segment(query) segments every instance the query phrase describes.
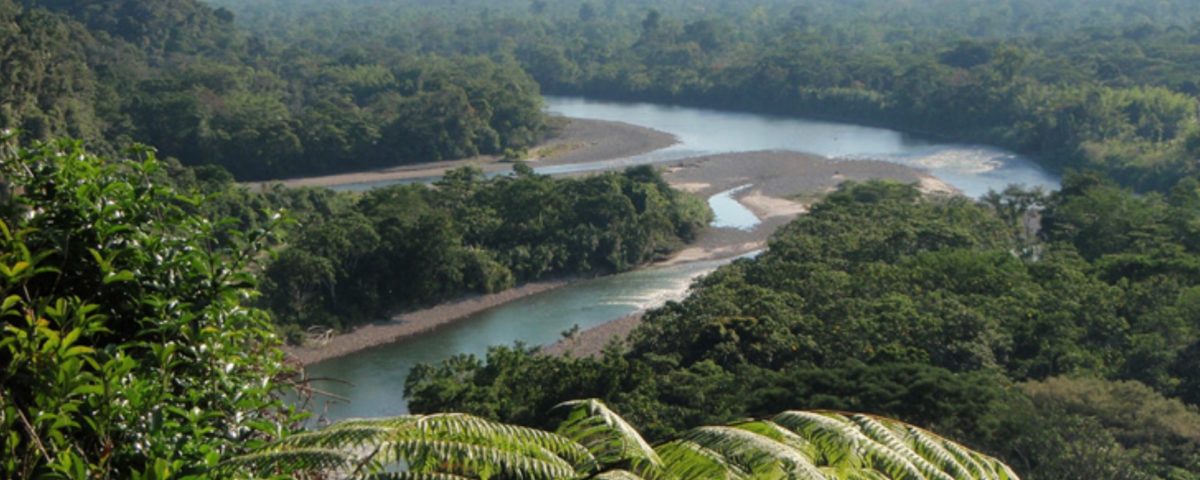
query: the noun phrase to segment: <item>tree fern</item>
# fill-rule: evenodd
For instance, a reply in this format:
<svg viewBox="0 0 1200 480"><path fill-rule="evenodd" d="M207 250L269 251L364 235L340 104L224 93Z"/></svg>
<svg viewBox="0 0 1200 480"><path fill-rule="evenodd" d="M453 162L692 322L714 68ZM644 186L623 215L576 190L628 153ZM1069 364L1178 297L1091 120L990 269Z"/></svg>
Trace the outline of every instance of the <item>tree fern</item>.
<svg viewBox="0 0 1200 480"><path fill-rule="evenodd" d="M466 477L457 475L441 473L428 473L406 472L395 472L391 473L378 473L362 477L367 480L471 480L471 477Z"/></svg>
<svg viewBox="0 0 1200 480"><path fill-rule="evenodd" d="M754 432L734 427L700 427L685 434L684 438L703 446L724 456L743 470L750 472L750 478L785 478L801 480L823 480L824 476L813 463L811 458L800 451L785 444Z"/></svg>
<svg viewBox="0 0 1200 480"><path fill-rule="evenodd" d="M286 438L249 455L235 458L221 465L225 472L246 475L268 475L299 472L324 473L342 477L386 480L529 479L682 480L686 479L949 480L1020 480L1005 464L922 429L893 420L860 414L790 411L765 420L744 421L725 426L699 427L652 448L631 425L597 399L563 403L568 415L555 433L495 422L464 414L413 415L393 418L352 420ZM382 473L399 467L405 471L397 473Z"/></svg>
<svg viewBox="0 0 1200 480"><path fill-rule="evenodd" d="M337 450L313 448L295 448L283 450L259 452L234 458L222 464L217 473L223 473L242 472L246 474L261 476L268 476L279 473L303 471L341 471L349 467L352 463L353 458L350 454Z"/></svg>
<svg viewBox="0 0 1200 480"><path fill-rule="evenodd" d="M599 473L588 478L592 480L643 480L642 476L626 470L611 470L609 471Z"/></svg>
<svg viewBox="0 0 1200 480"><path fill-rule="evenodd" d="M569 408L568 418L558 427L558 433L583 445L593 452L599 461L609 464L625 461L648 465L655 468L660 467L662 462L657 453L641 436L636 429L598 400L589 399L566 402L555 408Z"/></svg>
<svg viewBox="0 0 1200 480"><path fill-rule="evenodd" d="M719 453L689 440L674 440L662 444L656 449L666 464L672 465L672 474L678 478L695 478L737 480L750 478L750 472L735 464Z"/></svg>

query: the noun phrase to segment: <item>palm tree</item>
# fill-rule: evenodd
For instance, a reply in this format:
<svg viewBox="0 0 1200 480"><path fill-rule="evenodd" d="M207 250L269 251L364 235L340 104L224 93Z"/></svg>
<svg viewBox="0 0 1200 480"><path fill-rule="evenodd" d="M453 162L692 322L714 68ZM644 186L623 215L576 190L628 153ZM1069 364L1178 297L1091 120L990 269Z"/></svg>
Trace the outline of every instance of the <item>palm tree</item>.
<svg viewBox="0 0 1200 480"><path fill-rule="evenodd" d="M824 411L787 411L767 419L749 420L722 426L702 426L654 447L647 443L633 427L598 400L578 400L559 405L568 414L555 433L506 424L457 413L343 421L320 430L293 435L249 455L232 459L221 466L225 474L266 476L283 474L373 479L608 479L612 480L739 479L955 479L1019 480L1009 467L995 459L921 429L898 421L869 415Z"/></svg>

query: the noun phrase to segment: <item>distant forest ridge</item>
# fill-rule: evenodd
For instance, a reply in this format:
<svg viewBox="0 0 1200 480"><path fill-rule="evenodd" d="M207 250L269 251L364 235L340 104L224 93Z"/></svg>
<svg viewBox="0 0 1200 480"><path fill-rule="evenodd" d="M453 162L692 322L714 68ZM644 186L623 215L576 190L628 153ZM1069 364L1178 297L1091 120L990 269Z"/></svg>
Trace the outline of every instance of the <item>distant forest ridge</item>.
<svg viewBox="0 0 1200 480"><path fill-rule="evenodd" d="M244 0L208 0L210 4L230 9L256 28L270 26L261 20L285 15L279 6L294 14L336 12L349 17L364 9L375 12L404 11L413 14L433 14L451 9L507 15L537 14L556 19L575 17L581 12L591 12L616 21L639 19L648 9L655 9L673 18L688 20L711 17L727 19L736 23L752 19L770 26L799 22L817 26L871 25L873 29L882 25L891 29L924 29L939 33L977 37L1008 37L1024 35L1053 35L1084 28L1108 28L1146 25L1191 27L1200 17L1194 4L1185 0L1158 1L1120 0L946 0L932 1L910 0L859 0L847 1L825 0L764 0L752 2L717 0L689 1L685 0L449 0L438 2L419 0ZM274 24L277 29L286 29L282 25Z"/></svg>
<svg viewBox="0 0 1200 480"><path fill-rule="evenodd" d="M195 0L86 2L77 0L31 1L0 0L0 26L6 30L6 93L0 105L0 126L21 129L25 140L70 136L85 139L96 151L114 153L137 141L187 165L219 165L244 181L331 173L484 154L517 155L547 135L540 91L823 117L940 134L956 140L984 142L1031 154L1050 169L1096 169L1135 189L1167 191L1179 178L1195 174L1200 142L1195 95L1200 92L1200 30L1190 2L1082 1L805 2L555 1L532 0L419 2L262 0L205 4Z"/></svg>
<svg viewBox="0 0 1200 480"><path fill-rule="evenodd" d="M336 172L409 162L451 159L523 149L539 141L546 132L538 85L513 62L458 55L414 54L386 51L370 56L329 56L262 40L234 26L232 12L190 0L86 2L80 1L17 2L0 0L0 27L3 31L5 94L0 102L0 126L21 129L24 141L68 136L82 138L99 152L115 152L135 142L153 145L165 157L173 157L187 165L218 165L247 180Z"/></svg>
<svg viewBox="0 0 1200 480"><path fill-rule="evenodd" d="M338 57L385 51L444 55L473 54L501 60L514 59L548 92L829 118L936 134L955 140L989 143L1033 155L1047 168L1097 170L1135 189L1167 191L1179 178L1196 174L1200 147L1196 95L1200 93L1200 33L1196 10L1189 2L1088 1L796 2L623 2L605 1L303 2L257 1L220 4L235 11L241 23L268 38Z"/></svg>

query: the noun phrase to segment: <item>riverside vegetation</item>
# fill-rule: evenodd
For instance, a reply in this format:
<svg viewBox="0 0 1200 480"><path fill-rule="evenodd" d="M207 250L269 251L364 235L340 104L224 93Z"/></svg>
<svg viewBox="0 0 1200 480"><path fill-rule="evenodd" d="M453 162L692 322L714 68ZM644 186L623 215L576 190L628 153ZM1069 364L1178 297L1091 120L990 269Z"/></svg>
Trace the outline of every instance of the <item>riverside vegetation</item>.
<svg viewBox="0 0 1200 480"><path fill-rule="evenodd" d="M875 478L900 475L910 478L1017 478L1007 465L913 426L868 415L788 411L767 419L699 429L652 448L630 425L598 401L567 402L567 418L555 432L501 424L457 413L342 422L316 432L298 432L302 415L279 400L289 377L266 311L255 308L254 264L279 231L278 217L257 229L231 218L212 219L203 208L204 196L175 189L162 164L148 150L127 161L109 162L84 152L78 142L59 141L22 148L6 137L0 151L5 182L0 199L0 317L4 328L0 343L0 472L7 478L325 478L329 476L378 479L515 478ZM397 464L406 466L403 473L385 473Z"/></svg>
<svg viewBox="0 0 1200 480"><path fill-rule="evenodd" d="M1069 176L1061 191L1047 197L1016 189L975 202L964 198L922 198L915 187L881 182L845 186L773 236L769 249L757 258L737 261L700 280L686 300L649 311L624 348L614 346L596 360L550 357L523 346L493 348L484 360L466 356L412 370L406 389L413 412L448 409L530 425L544 425L540 411L579 395L602 398L642 427L652 441L670 437L692 426L767 414L797 403L816 408L869 410L933 428L993 452L1030 478L1194 478L1200 467L1197 354L1200 350L1200 244L1196 244L1200 214L1200 181L1185 180L1169 196L1137 196L1092 176ZM1031 232L1026 221L1032 213L1042 216L1040 232Z"/></svg>
<svg viewBox="0 0 1200 480"><path fill-rule="evenodd" d="M860 2L577 1L331 2L256 0L213 7L194 1L0 0L1 89L0 145L0 476L146 479L324 475L323 468L378 478L738 477L982 478L983 457L899 422L828 411L864 411L927 427L1006 462L1027 479L1192 479L1200 477L1200 205L1196 11L1189 2L965 0L920 5L872 0ZM525 346L496 346L485 359L463 357L413 370L406 393L415 412L462 411L337 425L317 433L296 433L302 415L278 401L289 380L275 333L286 325L350 326L364 317L548 275L620 271L654 258L695 235L709 217L702 204L667 187L651 168L563 181L537 176L518 163L515 176L488 180L472 169L454 171L436 186L396 186L356 196L316 189L247 191L232 182L488 154L517 154L546 135L539 90L829 117L922 130L1015 148L1056 169L1078 168L1055 194L1011 189L982 199L924 198L911 186L877 182L844 186L776 235L760 258L735 262L700 281L688 299L650 312L629 340L595 359L548 358ZM379 473L393 460L414 467L409 473ZM359 447L385 447L367 458Z"/></svg>
<svg viewBox="0 0 1200 480"><path fill-rule="evenodd" d="M84 2L36 2L28 8L2 0L0 15L8 29L8 93L0 110L0 125L18 128L25 141L65 134L80 137L97 150L112 152L134 140L155 146L159 153L197 169L173 168L175 182L202 192L211 215L235 217L249 225L261 224L263 209L287 209L294 220L290 244L264 272L264 303L292 340L300 340L303 327L320 326L339 329L383 317L401 307L420 306L472 292L489 293L548 275L616 273L656 258L688 241L707 223L710 215L703 203L670 189L654 171L646 169L579 180L550 180L518 165L516 179L485 180L476 169L455 171L433 189L420 185L374 191L358 199L318 189L253 193L236 187L233 180L352 170L416 160L427 161L525 149L547 131L538 86L511 61L494 62L484 57L404 55L343 60L268 44L233 27L229 12L186 0L151 5L129 1L89 9Z"/></svg>
<svg viewBox="0 0 1200 480"><path fill-rule="evenodd" d="M517 164L517 176L484 180L478 169L468 168L450 171L431 188L420 184L372 190L353 200L316 190L310 193L322 201L321 206L310 211L294 242L282 250L263 274L265 302L281 325L345 327L389 314L397 309L448 300L469 292L489 293L511 288L514 284L555 275L619 273L663 256L695 238L713 216L701 200L670 188L653 167L634 167L622 173L606 173L578 179L556 179L534 174L527 166ZM226 204L233 206L242 204L235 199Z"/></svg>

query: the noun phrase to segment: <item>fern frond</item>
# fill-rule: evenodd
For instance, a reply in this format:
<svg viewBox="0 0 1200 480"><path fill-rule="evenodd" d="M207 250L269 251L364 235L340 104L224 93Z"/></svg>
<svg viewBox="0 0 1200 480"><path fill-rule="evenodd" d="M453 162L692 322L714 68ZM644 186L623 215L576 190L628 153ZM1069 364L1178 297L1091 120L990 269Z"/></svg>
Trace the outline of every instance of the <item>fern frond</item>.
<svg viewBox="0 0 1200 480"><path fill-rule="evenodd" d="M886 445L867 436L863 432L856 431L853 439L858 456L864 460L863 469L874 469L886 474L889 478L897 480L926 480L925 475L903 455Z"/></svg>
<svg viewBox="0 0 1200 480"><path fill-rule="evenodd" d="M733 427L700 427L685 434L683 438L716 452L722 455L751 473L753 477L781 473L789 478L823 480L825 477L809 457L795 449L759 434Z"/></svg>
<svg viewBox="0 0 1200 480"><path fill-rule="evenodd" d="M990 461L994 472L998 474L999 480L1020 480L1019 476L1006 464L995 458L988 457Z"/></svg>
<svg viewBox="0 0 1200 480"><path fill-rule="evenodd" d="M722 455L708 448L687 440L674 440L658 446L656 450L663 461L666 472L680 479L712 479L739 480L749 478L750 473L738 465L732 463Z"/></svg>
<svg viewBox="0 0 1200 480"><path fill-rule="evenodd" d="M976 478L993 479L998 477L987 462L978 460L975 455L964 447L958 445L953 442L946 441L944 444L945 449L964 467L972 478Z"/></svg>
<svg viewBox="0 0 1200 480"><path fill-rule="evenodd" d="M363 425L354 425L305 432L289 436L267 447L270 450L288 450L318 448L329 449L335 449L344 451L357 449L369 445L376 444L392 436L396 430L382 427Z"/></svg>
<svg viewBox="0 0 1200 480"><path fill-rule="evenodd" d="M829 470L821 469L827 473L827 477L842 480L893 480L893 478L885 473L877 470L863 469L837 470Z"/></svg>
<svg viewBox="0 0 1200 480"><path fill-rule="evenodd" d="M611 470L591 476L589 479L600 480L646 480L640 476L626 470Z"/></svg>
<svg viewBox="0 0 1200 480"><path fill-rule="evenodd" d="M930 480L986 480L1007 478L1015 480L1019 478L1003 464L929 432L898 421L865 415L849 414L845 415L833 412L810 412L788 411L773 417L773 421L812 442L820 454L817 463L823 467L823 471L839 478L876 478ZM994 467L992 461L1001 466Z"/></svg>
<svg viewBox="0 0 1200 480"><path fill-rule="evenodd" d="M552 455L537 458L486 444L477 444L428 438L395 441L386 446L380 459L386 462L406 462L413 471L451 473L485 478L499 474L509 477L527 479L549 479L569 478L577 475L576 470L566 461Z"/></svg>
<svg viewBox="0 0 1200 480"><path fill-rule="evenodd" d="M818 455L818 449L812 442L789 430L769 420L762 420L732 424L733 427L749 431L766 437L795 449L808 458L815 461Z"/></svg>
<svg viewBox="0 0 1200 480"><path fill-rule="evenodd" d="M981 455L980 456L988 460L989 467L994 474L999 480L1019 479L1015 472L1007 465L997 459Z"/></svg>
<svg viewBox="0 0 1200 480"><path fill-rule="evenodd" d="M856 422L867 437L881 444L914 468L919 472L912 478L935 480L956 480L918 454L904 442L886 424L867 415L854 415L850 418Z"/></svg>
<svg viewBox="0 0 1200 480"><path fill-rule="evenodd" d="M965 478L974 474L966 466L961 464L955 456L944 447L945 440L937 437L932 434L918 428L908 425L904 425L909 441L915 451L920 455L954 478Z"/></svg>
<svg viewBox="0 0 1200 480"><path fill-rule="evenodd" d="M631 425L601 402L595 399L564 402L554 408L570 408L567 419L558 428L557 433L583 445L602 464L610 465L624 461L649 464L651 468L661 468L662 462L654 450Z"/></svg>
<svg viewBox="0 0 1200 480"><path fill-rule="evenodd" d="M583 400L560 405L571 410L557 433L504 424L465 414L444 414L344 421L322 430L297 434L262 448L256 453L230 459L218 467L218 473L236 475L271 475L305 472L383 480L529 479L688 480L773 478L859 480L1020 480L1005 464L927 431L901 422L867 415L830 412L784 412L768 420L745 421L727 426L701 427L687 432L681 437L653 448L625 421L597 400ZM380 473L388 465L405 467L404 473Z"/></svg>
<svg viewBox="0 0 1200 480"><path fill-rule="evenodd" d="M280 473L311 471L336 471L346 469L353 465L353 457L343 452L329 449L311 448L303 448L280 451L272 451L249 454L232 458L221 463L217 468L217 472L229 476L243 476L247 474L261 476L269 476Z"/></svg>
<svg viewBox="0 0 1200 480"><path fill-rule="evenodd" d="M404 438L421 438L428 437L484 444L484 443L548 460L564 460L577 469L588 471L595 469L596 459L588 449L571 439L555 433L524 427L500 423L464 414L436 414L423 417L414 424L419 435L404 435Z"/></svg>
<svg viewBox="0 0 1200 480"><path fill-rule="evenodd" d="M822 464L841 469L860 469L864 463L860 446L865 439L854 424L840 414L799 411L786 411L771 418L774 423L788 429L810 441L819 455L814 455L814 459Z"/></svg>
<svg viewBox="0 0 1200 480"><path fill-rule="evenodd" d="M378 473L365 476L362 480L472 480L471 477L467 477L456 475L441 473L394 472L396 473Z"/></svg>

